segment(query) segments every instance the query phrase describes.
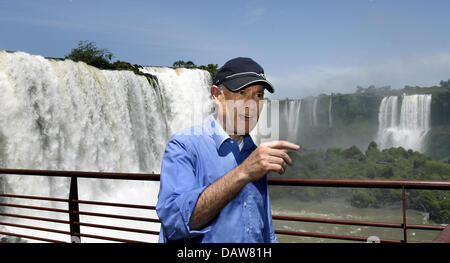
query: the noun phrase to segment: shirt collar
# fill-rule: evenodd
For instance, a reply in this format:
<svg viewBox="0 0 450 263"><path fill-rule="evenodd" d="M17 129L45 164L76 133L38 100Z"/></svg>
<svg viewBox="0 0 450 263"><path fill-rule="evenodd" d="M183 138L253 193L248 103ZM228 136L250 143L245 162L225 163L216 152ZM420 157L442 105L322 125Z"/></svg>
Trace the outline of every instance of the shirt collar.
<svg viewBox="0 0 450 263"><path fill-rule="evenodd" d="M218 150L225 140L226 140L231 137L225 132L225 131L221 125L216 121L213 115L212 114L206 122L206 129L208 130L208 134L211 136L215 143L217 150Z"/></svg>
<svg viewBox="0 0 450 263"><path fill-rule="evenodd" d="M219 150L221 146L227 139L231 139L231 138L226 132L223 128L215 119L213 115L211 115L206 122L206 130L208 130L208 134L211 136L215 143L217 151L218 150ZM245 135L243 138L243 142L244 144L242 150L247 148L247 146L252 145L254 144L252 139L250 135Z"/></svg>

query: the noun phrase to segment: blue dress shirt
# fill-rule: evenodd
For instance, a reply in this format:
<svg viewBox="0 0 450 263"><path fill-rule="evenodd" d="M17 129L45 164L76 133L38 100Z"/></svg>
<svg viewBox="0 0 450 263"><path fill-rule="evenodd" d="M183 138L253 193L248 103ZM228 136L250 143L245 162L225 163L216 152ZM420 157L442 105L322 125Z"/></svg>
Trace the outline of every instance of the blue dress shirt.
<svg viewBox="0 0 450 263"><path fill-rule="evenodd" d="M189 223L198 199L205 188L241 164L257 147L249 135L244 136L244 145L240 151L237 141L231 138L215 120L212 115L203 124L182 130L171 137L166 146L162 162L160 188L156 210L161 222L159 242L219 242L223 243L234 242L248 243L255 242L277 242L274 231L266 176L258 181L247 184L234 199L227 204L218 215L200 230L192 230Z"/></svg>

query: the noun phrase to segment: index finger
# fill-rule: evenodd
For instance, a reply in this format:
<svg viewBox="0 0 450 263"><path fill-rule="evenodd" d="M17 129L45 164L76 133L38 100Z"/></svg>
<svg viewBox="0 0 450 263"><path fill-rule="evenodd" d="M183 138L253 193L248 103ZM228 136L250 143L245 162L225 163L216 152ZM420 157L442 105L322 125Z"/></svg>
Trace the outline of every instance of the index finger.
<svg viewBox="0 0 450 263"><path fill-rule="evenodd" d="M276 149L287 149L296 150L300 149L300 146L291 142L282 140L277 140L279 141L275 141L265 142L260 145Z"/></svg>

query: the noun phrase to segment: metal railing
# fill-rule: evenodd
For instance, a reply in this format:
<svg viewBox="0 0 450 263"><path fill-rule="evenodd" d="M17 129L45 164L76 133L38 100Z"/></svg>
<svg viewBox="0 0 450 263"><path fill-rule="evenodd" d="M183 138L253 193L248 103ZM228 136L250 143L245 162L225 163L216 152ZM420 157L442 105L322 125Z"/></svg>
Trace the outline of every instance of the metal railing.
<svg viewBox="0 0 450 263"><path fill-rule="evenodd" d="M10 217L50 222L69 225L69 231L34 226L0 221L0 225L68 235L71 242L81 242L81 237L121 242L141 242L141 241L107 236L103 236L80 232L80 226L99 228L152 235L159 235L158 231L100 224L94 224L80 221L80 215L121 219L156 223L160 223L159 219L153 218L80 211L79 204L120 207L138 209L155 210L155 206L106 202L86 200L78 200L78 185L77 178L159 181L159 174L116 173L69 171L39 170L7 169L0 169L0 174L5 175L11 174L33 176L70 177L69 197L67 199L50 197L19 195L1 193L0 197L4 199L28 199L67 203L67 209L62 209L47 207L26 205L14 203L0 202L0 206L40 210L68 214L68 220L0 212L0 218ZM327 187L374 188L396 188L402 190L402 223L392 223L314 218L273 215L273 220L285 220L299 222L307 222L333 224L365 226L403 229L403 239L397 240L381 238L379 242L407 242L407 229L437 230L442 231L446 227L442 225L429 225L407 224L405 190L409 189L450 190L450 182L444 181L418 181L396 180L356 180L334 179L307 179L285 178L269 178L269 185L300 186ZM367 241L367 237L293 231L276 229L275 233L279 235L286 235L357 241ZM0 231L0 235L50 242L68 242L43 237Z"/></svg>
<svg viewBox="0 0 450 263"><path fill-rule="evenodd" d="M370 188L382 188L401 189L402 209L402 223L396 223L374 222L350 220L324 219L315 218L297 217L283 216L273 215L273 219L280 220L285 220L303 222L325 223L332 224L353 225L375 227L403 229L403 240L383 239L382 237L379 242L392 243L408 242L407 237L407 229L430 230L435 230L442 231L447 227L440 225L407 224L405 189L411 189L434 190L450 190L450 182L446 181L388 180L334 179L307 179L285 178L269 178L269 185L301 186L326 187ZM283 230L274 230L278 234L300 236L321 238L336 239L355 241L367 241L369 237L365 237L341 235L336 235L320 233L314 233Z"/></svg>
<svg viewBox="0 0 450 263"><path fill-rule="evenodd" d="M79 200L78 195L78 178L105 179L137 180L152 181L159 181L159 174L153 174L114 173L94 172L70 171L41 170L4 169L0 169L0 174L8 174L34 176L65 177L70 177L70 186L68 199L37 196L16 195L1 193L0 197L50 201L55 202L66 202L68 209L60 209L48 207L34 206L0 202L0 206L39 210L68 214L68 220L30 216L21 214L2 213L1 211L0 216L7 217L11 217L50 222L69 225L69 231L60 230L5 222L0 222L0 225L37 230L46 232L70 235L70 241L74 243L81 242L81 237L121 242L140 242L142 241L107 236L95 235L88 233L81 233L80 226L113 230L152 235L158 235L159 231L153 231L146 229L129 228L125 227L100 224L94 224L86 222L81 222L80 215L121 219L146 222L160 223L160 220L156 218L141 217L80 211L79 204L95 205L102 206L111 206L125 208L155 210L155 206L120 203L102 202L87 200ZM11 236L28 239L50 242L56 242L60 243L64 241L35 236L0 231L0 235Z"/></svg>

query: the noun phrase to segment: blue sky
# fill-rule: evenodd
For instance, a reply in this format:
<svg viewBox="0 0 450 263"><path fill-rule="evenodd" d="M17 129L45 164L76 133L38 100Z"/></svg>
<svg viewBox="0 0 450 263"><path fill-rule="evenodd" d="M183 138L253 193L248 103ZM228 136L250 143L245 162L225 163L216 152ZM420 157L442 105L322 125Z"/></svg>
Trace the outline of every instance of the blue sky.
<svg viewBox="0 0 450 263"><path fill-rule="evenodd" d="M51 57L63 57L82 40L94 41L99 48L108 48L119 59L142 65L154 65L171 66L175 60L192 60L198 65L212 63L221 65L229 59L238 56L252 57L265 68L266 74L276 87L276 93L269 98L302 97L334 92L350 93L356 90L356 86L390 85L394 88L401 88L405 85L429 86L450 78L450 1L444 0L423 1L403 0L266 1L262 0L220 1L172 1L58 0L0 0L0 49L26 52Z"/></svg>

